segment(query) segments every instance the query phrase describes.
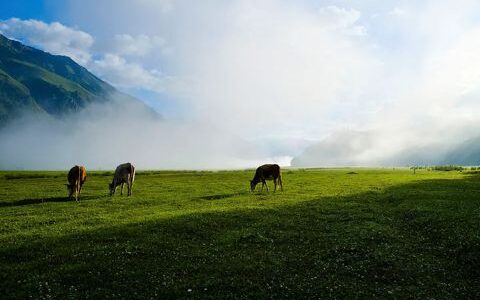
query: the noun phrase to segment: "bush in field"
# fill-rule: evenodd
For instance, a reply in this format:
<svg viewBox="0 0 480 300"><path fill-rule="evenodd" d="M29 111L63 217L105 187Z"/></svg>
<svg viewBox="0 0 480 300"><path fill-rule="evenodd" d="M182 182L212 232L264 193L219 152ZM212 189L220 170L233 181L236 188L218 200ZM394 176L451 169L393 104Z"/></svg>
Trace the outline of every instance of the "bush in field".
<svg viewBox="0 0 480 300"><path fill-rule="evenodd" d="M465 167L453 165L446 165L444 166L436 166L432 167L432 170L437 171L463 171Z"/></svg>
<svg viewBox="0 0 480 300"><path fill-rule="evenodd" d="M428 170L426 166L413 166L409 168L411 169L409 170L413 170L414 175L415 174L417 170Z"/></svg>

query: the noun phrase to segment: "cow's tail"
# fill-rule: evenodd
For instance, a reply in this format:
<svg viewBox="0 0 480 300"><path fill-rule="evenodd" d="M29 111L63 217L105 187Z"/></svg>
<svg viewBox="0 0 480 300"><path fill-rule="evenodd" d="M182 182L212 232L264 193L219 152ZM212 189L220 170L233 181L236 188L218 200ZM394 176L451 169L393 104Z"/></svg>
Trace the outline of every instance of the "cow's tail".
<svg viewBox="0 0 480 300"><path fill-rule="evenodd" d="M283 185L281 171L280 167L279 167L278 182L280 186L281 190L282 192L283 190Z"/></svg>
<svg viewBox="0 0 480 300"><path fill-rule="evenodd" d="M130 163L131 169L131 180L132 184L133 184L135 177L135 167L131 164Z"/></svg>

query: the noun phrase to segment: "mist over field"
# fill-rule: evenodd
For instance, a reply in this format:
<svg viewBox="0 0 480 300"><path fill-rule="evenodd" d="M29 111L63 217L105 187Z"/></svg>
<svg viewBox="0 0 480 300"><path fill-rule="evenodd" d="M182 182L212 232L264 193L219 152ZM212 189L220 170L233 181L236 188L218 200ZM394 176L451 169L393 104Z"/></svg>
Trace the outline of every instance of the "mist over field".
<svg viewBox="0 0 480 300"><path fill-rule="evenodd" d="M143 107L119 100L100 104L93 104L76 114L69 115L63 118L53 118L48 116L26 115L0 130L0 165L2 169L55 169L64 169L75 164L83 164L90 169L113 169L120 163L129 161L135 163L136 167L142 169L202 169L241 168L258 164L263 160L274 161L282 164L289 163L288 158L278 157L269 157L268 149L245 141L207 123L193 122L182 123L164 120Z"/></svg>

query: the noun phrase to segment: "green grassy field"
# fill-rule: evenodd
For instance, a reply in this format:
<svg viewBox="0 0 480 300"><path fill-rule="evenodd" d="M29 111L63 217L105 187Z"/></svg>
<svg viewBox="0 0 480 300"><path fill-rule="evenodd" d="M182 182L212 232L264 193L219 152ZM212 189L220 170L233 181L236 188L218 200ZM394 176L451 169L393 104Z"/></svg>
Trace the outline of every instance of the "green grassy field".
<svg viewBox="0 0 480 300"><path fill-rule="evenodd" d="M107 185L111 180L111 172L90 172L79 202L66 200L66 172L0 172L0 292L2 298L163 298L387 298L451 299L480 297L480 176L474 173L421 171L395 170L338 169L334 170L287 170L283 172L284 192L249 193L249 181L254 171L202 172L138 172L132 197L120 196L109 197Z"/></svg>

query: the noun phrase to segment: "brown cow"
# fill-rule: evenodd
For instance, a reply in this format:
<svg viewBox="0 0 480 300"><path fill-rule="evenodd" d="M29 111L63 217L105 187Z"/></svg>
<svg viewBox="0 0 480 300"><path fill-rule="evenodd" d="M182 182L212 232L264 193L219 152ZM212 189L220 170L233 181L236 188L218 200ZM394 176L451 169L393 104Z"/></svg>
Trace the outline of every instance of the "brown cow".
<svg viewBox="0 0 480 300"><path fill-rule="evenodd" d="M75 166L71 168L67 176L68 184L66 184L69 194L68 198L72 198L72 195L75 194L75 200L77 201L83 185L85 183L86 179L86 170L84 166L80 166L76 165Z"/></svg>
<svg viewBox="0 0 480 300"><path fill-rule="evenodd" d="M135 167L130 163L125 163L118 166L115 171L114 177L112 181L109 185L110 192L110 196L113 196L115 192L118 185L121 185L121 195L123 195L123 189L124 183L127 183L128 196L132 195L132 190L135 174Z"/></svg>
<svg viewBox="0 0 480 300"><path fill-rule="evenodd" d="M266 183L266 180L273 180L275 186L274 191L276 191L277 183L280 185L282 191L283 191L283 187L281 175L280 168L277 164L266 164L257 168L254 178L250 182L251 191L254 191L256 186L260 182L262 182L262 192L265 185L267 189L267 193L269 191L268 186Z"/></svg>

